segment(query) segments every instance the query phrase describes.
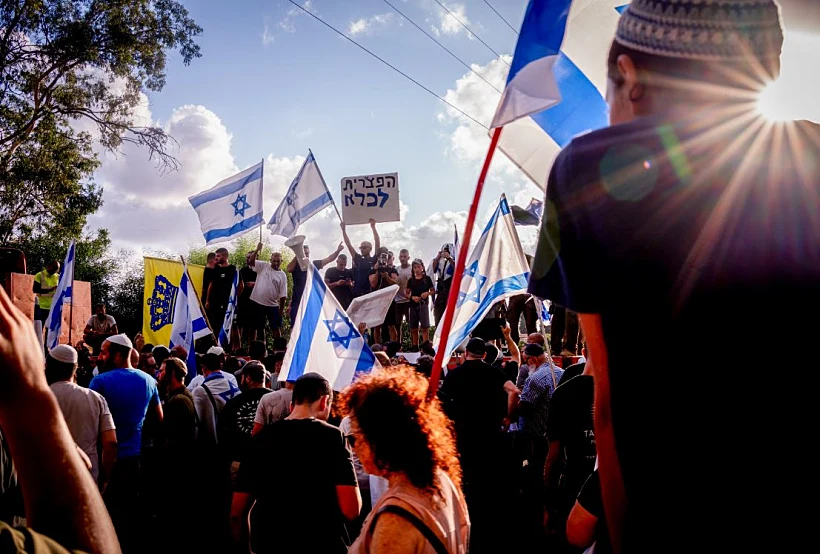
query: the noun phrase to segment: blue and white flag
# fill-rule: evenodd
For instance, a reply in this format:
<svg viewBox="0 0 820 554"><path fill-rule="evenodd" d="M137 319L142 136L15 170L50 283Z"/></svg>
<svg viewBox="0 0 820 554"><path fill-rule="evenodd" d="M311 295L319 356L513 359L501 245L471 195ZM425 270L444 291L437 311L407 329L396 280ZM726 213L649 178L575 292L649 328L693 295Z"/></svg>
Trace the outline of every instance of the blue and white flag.
<svg viewBox="0 0 820 554"><path fill-rule="evenodd" d="M288 189L281 203L274 213L268 225L270 232L274 235L278 235L289 238L295 235L300 225L317 213L333 203L332 198L312 152L310 152L296 177Z"/></svg>
<svg viewBox="0 0 820 554"><path fill-rule="evenodd" d="M62 329L63 315L63 304L72 302L75 262L75 241L72 241L67 252L64 262L62 266L57 287L52 298L52 302L47 321L46 347L50 350L58 345Z"/></svg>
<svg viewBox="0 0 820 554"><path fill-rule="evenodd" d="M484 230L466 263L444 359L445 364L456 347L465 340L497 302L511 296L526 293L530 270L516 231L511 211L505 196L503 194L498 206ZM437 350L439 346L441 325L436 331L434 344Z"/></svg>
<svg viewBox="0 0 820 554"><path fill-rule="evenodd" d="M525 209L515 205L511 206L514 220L516 225L521 226L536 226L540 224L543 216L544 206L543 201L533 198Z"/></svg>
<svg viewBox="0 0 820 554"><path fill-rule="evenodd" d="M201 311L195 290L190 281L188 275L187 264L184 264L184 269L172 308L174 315L170 338L169 348L181 345L188 351L187 365L189 378L197 374L197 369L194 345L195 340L210 335L210 330Z"/></svg>
<svg viewBox="0 0 820 554"><path fill-rule="evenodd" d="M453 261L455 262L460 253L460 242L457 227L454 223L454 251L452 254Z"/></svg>
<svg viewBox="0 0 820 554"><path fill-rule="evenodd" d="M279 377L279 381L294 380L305 373L316 372L325 377L335 391L340 391L350 384L358 374L368 373L381 367L367 343L338 301L329 290L313 264L309 264L305 291L300 302L297 321L293 327Z"/></svg>
<svg viewBox="0 0 820 554"><path fill-rule="evenodd" d="M235 271L232 285L225 316L219 335L219 342L226 350L230 344L231 336L231 331L234 318L236 312L237 300L237 292L239 284L239 271Z"/></svg>
<svg viewBox="0 0 820 554"><path fill-rule="evenodd" d="M606 57L617 27L620 15L629 0L529 0L506 86L491 127L505 126L498 147L541 188L545 189L549 170L555 157L575 136L604 127L608 124L608 109L604 97L606 85Z"/></svg>
<svg viewBox="0 0 820 554"><path fill-rule="evenodd" d="M212 188L194 196L189 197L189 201L197 213L205 240L208 245L230 240L263 224L263 161L220 182Z"/></svg>

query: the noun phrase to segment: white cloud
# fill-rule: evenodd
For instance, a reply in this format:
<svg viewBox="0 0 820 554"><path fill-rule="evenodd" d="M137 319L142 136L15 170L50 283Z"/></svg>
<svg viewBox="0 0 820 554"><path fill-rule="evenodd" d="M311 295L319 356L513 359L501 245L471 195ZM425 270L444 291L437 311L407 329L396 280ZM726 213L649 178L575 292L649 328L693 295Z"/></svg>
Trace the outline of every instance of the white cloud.
<svg viewBox="0 0 820 554"><path fill-rule="evenodd" d="M269 19L266 15L264 18L264 24L263 31L261 36L262 44L266 46L274 41L274 36L270 27L269 23Z"/></svg>
<svg viewBox="0 0 820 554"><path fill-rule="evenodd" d="M293 5L287 12L285 16L277 23L277 27L286 32L293 33L296 31L294 20L299 16L306 15L304 11ZM302 7L306 10L316 15L319 15L314 6L312 0L306 0L302 3Z"/></svg>
<svg viewBox="0 0 820 554"><path fill-rule="evenodd" d="M353 36L364 34L369 35L376 31L377 29L385 27L393 21L393 13L386 13L384 14L377 14L368 18L361 18L355 21L350 22L348 32Z"/></svg>
<svg viewBox="0 0 820 554"><path fill-rule="evenodd" d="M451 4L443 3L449 11L449 13L436 4L435 8L438 12L438 18L436 23L430 26L435 36L446 35L456 35L462 32L466 33L471 40L474 36L466 30L464 26L470 26L471 23L466 13L466 8L464 4L457 3Z"/></svg>

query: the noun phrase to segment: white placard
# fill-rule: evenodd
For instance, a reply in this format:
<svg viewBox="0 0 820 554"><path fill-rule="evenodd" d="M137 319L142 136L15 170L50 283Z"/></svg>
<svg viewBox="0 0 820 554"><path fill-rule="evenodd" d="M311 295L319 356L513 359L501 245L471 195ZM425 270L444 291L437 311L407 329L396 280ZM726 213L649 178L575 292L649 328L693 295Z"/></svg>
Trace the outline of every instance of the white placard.
<svg viewBox="0 0 820 554"><path fill-rule="evenodd" d="M400 221L400 209L398 173L378 174L346 177L341 180L342 206L342 214L345 223L351 225L368 223L371 218L379 222L385 222Z"/></svg>
<svg viewBox="0 0 820 554"><path fill-rule="evenodd" d="M396 293L399 289L399 285L392 285L385 288L362 296L354 299L347 310L348 317L355 326L363 322L369 328L375 327L381 325L384 321L389 310Z"/></svg>

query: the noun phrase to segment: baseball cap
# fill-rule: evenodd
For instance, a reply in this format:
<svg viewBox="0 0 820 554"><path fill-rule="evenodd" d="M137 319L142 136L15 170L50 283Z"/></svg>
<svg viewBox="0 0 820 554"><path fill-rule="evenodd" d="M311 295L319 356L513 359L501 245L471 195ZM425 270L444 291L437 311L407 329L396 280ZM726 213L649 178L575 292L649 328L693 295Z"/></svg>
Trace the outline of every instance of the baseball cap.
<svg viewBox="0 0 820 554"><path fill-rule="evenodd" d="M65 363L74 364L78 363L78 354L76 350L69 345L58 345L50 350L49 354L54 360Z"/></svg>
<svg viewBox="0 0 820 554"><path fill-rule="evenodd" d="M471 339L466 346L466 352L470 354L477 355L486 355L486 344L484 340L476 337Z"/></svg>

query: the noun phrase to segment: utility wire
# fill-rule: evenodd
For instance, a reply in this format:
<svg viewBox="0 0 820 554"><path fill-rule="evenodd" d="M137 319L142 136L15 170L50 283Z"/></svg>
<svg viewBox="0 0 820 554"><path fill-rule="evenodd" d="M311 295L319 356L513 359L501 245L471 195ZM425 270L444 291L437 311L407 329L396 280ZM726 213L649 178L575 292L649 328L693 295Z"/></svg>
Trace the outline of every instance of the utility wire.
<svg viewBox="0 0 820 554"><path fill-rule="evenodd" d="M467 63L460 58L430 34L397 8L388 0L383 0L384 2L415 27L423 33L467 69L474 74L500 94L503 92L500 90L483 76L475 70Z"/></svg>
<svg viewBox="0 0 820 554"><path fill-rule="evenodd" d="M452 13L443 3L438 0L433 0L454 19L466 30L471 34L497 57L508 66L511 66L505 59L488 44L482 39L465 24Z"/></svg>
<svg viewBox="0 0 820 554"><path fill-rule="evenodd" d="M490 3L488 0L484 0L484 2L502 21L507 24L508 27L517 35L519 35L519 31L508 22Z"/></svg>
<svg viewBox="0 0 820 554"><path fill-rule="evenodd" d="M339 35L355 45L401 75L439 100L478 125L489 131L488 127L451 103L407 74L402 71L342 32L305 8L294 0L287 0L292 4Z"/></svg>

